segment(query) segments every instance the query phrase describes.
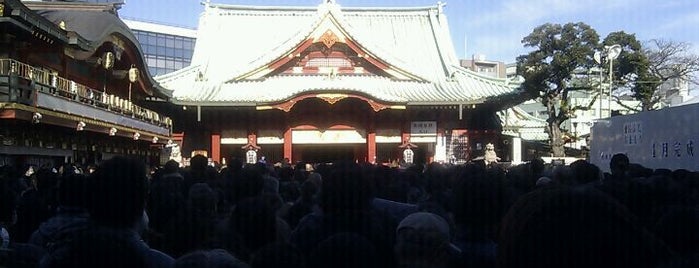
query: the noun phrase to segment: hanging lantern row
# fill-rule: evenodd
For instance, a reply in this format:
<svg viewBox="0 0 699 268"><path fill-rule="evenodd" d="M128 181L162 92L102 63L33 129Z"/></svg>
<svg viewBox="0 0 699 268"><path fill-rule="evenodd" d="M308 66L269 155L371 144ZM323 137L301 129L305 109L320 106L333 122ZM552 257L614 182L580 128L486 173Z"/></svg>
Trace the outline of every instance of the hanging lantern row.
<svg viewBox="0 0 699 268"><path fill-rule="evenodd" d="M42 113L34 112L32 115L32 123L36 124L40 123L43 117ZM84 130L87 125L86 123L82 121L78 121L76 124L76 131L84 131ZM108 132L109 136L115 136L118 131L115 127L111 127ZM139 140L141 135L140 133L136 132L134 132L133 136L133 140ZM152 139L152 143L156 144L159 140L160 139L156 136L155 135Z"/></svg>

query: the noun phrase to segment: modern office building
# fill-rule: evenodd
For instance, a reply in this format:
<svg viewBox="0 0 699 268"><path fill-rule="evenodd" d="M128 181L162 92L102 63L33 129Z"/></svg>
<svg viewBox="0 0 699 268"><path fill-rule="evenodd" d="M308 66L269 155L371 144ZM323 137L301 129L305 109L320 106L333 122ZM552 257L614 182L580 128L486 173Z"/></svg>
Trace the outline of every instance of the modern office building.
<svg viewBox="0 0 699 268"><path fill-rule="evenodd" d="M503 62L497 61L487 60L485 54L474 54L471 59L460 59L460 65L465 68L469 69L480 74L496 78L506 78L506 66Z"/></svg>
<svg viewBox="0 0 699 268"><path fill-rule="evenodd" d="M146 62L151 74L155 76L161 75L179 70L190 65L196 40L196 30L189 28L153 22L149 22L138 20L125 19L124 21L131 30L138 41L144 54Z"/></svg>

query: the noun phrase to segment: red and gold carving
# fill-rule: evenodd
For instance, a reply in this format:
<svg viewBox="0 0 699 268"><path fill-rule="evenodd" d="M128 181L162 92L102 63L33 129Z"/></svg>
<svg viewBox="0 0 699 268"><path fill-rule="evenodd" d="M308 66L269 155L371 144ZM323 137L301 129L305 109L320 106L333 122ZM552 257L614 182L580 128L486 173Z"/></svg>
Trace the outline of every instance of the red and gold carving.
<svg viewBox="0 0 699 268"><path fill-rule="evenodd" d="M291 100L291 101L286 102L272 106L275 108L281 110L285 112L289 112L292 109L296 102L295 100Z"/></svg>
<svg viewBox="0 0 699 268"><path fill-rule="evenodd" d="M332 30L327 30L320 38L320 40L327 48L331 48L335 43L339 41L339 39Z"/></svg>
<svg viewBox="0 0 699 268"><path fill-rule="evenodd" d="M314 94L304 95L298 96L288 101L281 103L268 106L258 106L258 110L274 109L278 109L287 112L291 110L296 103L304 99L309 98L315 97L323 100L327 102L332 105L343 99L350 97L359 99L365 101L369 104L373 111L378 112L382 110L401 106L392 106L387 104L383 104L370 99L363 96L351 94L332 94Z"/></svg>
<svg viewBox="0 0 699 268"><path fill-rule="evenodd" d="M348 97L348 95L344 94L319 94L315 96L327 102L332 105L341 100Z"/></svg>
<svg viewBox="0 0 699 268"><path fill-rule="evenodd" d="M375 112L378 112L385 109L390 108L390 106L388 105L383 104L375 102L375 101L367 99L368 100L365 100L372 108Z"/></svg>

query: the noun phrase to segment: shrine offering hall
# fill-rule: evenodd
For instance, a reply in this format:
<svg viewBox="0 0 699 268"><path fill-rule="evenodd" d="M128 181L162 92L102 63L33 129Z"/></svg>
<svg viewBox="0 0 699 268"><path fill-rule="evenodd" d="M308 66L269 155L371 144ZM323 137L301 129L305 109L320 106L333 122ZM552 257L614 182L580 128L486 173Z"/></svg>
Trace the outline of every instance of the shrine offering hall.
<svg viewBox="0 0 699 268"><path fill-rule="evenodd" d="M245 158L251 150L252 156L276 163L287 157L290 161L319 162L346 160L377 162L406 161L405 149L411 149L416 162L468 160L481 151L486 143L499 143L501 124L495 112L506 108L507 100L518 94L516 87L505 80L483 76L459 66L442 6L395 8L365 8L343 7L331 1L312 7L280 7L207 4L199 23L198 36L191 65L181 70L155 78L161 85L172 91L174 131L186 157L200 151L219 163L230 157Z"/></svg>

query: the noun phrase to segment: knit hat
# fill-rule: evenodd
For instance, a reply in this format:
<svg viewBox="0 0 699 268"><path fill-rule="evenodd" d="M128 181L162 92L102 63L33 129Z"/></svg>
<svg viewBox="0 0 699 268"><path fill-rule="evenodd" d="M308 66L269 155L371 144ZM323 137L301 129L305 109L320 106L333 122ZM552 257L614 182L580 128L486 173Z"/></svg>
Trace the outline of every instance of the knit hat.
<svg viewBox="0 0 699 268"><path fill-rule="evenodd" d="M401 221L396 230L398 235L402 229L412 229L421 232L429 233L432 232L439 234L440 242L449 243L449 248L450 252L457 253L461 251L458 247L450 243L450 230L448 222L438 215L427 212L417 212L409 215Z"/></svg>

